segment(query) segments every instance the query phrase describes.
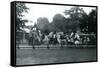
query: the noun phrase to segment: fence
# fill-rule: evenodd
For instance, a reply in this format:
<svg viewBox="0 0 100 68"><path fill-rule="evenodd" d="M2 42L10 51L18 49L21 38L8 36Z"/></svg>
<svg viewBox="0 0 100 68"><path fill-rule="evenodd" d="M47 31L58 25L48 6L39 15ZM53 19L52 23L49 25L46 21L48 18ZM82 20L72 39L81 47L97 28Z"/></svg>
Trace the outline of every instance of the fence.
<svg viewBox="0 0 100 68"><path fill-rule="evenodd" d="M73 42L68 42L68 39L64 38L65 39L61 39L61 43L60 44L58 43L55 44L55 43L50 44L50 43L46 41L44 42L40 42L37 40L33 40L35 41L31 42L30 41L25 39L25 38L21 40L21 41L16 43L16 47L19 48L59 48L72 47L87 47L85 48L90 47L96 47L97 46L97 42L95 41L97 41L96 36L95 34L80 34L79 37L80 35L80 40L78 40L79 44L75 44L75 40L73 44ZM77 41L76 40L76 42L77 42Z"/></svg>

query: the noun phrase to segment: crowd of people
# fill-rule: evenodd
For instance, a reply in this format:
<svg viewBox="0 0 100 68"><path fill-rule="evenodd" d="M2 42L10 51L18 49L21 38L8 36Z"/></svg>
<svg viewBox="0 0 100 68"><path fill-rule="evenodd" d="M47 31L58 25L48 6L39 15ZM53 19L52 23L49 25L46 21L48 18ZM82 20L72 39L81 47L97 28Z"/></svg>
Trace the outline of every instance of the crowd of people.
<svg viewBox="0 0 100 68"><path fill-rule="evenodd" d="M52 45L56 45L57 44L64 45L68 44L72 45L70 44L74 45L72 44L76 45L83 44L83 42L86 43L90 41L90 40L91 39L87 38L83 40L84 39L79 37L81 36L76 32L72 32L69 36L67 33L61 32L51 32L48 34L44 34L40 32L36 33L35 31L31 36L29 40L29 44L32 45L39 45L44 44L49 45L47 44Z"/></svg>

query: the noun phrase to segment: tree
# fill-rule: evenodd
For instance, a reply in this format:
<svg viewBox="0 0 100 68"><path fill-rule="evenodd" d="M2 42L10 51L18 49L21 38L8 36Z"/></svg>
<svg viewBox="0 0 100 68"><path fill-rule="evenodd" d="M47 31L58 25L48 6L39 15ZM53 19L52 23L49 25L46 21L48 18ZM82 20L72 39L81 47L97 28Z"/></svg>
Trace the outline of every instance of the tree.
<svg viewBox="0 0 100 68"><path fill-rule="evenodd" d="M16 38L18 41L23 38L23 32L22 28L24 28L25 24L25 22L29 21L27 20L23 20L22 17L25 16L21 13L25 13L23 12L28 13L28 9L25 5L25 3L16 3Z"/></svg>
<svg viewBox="0 0 100 68"><path fill-rule="evenodd" d="M79 21L82 23L79 23L81 31L81 32L86 33L88 33L88 30L89 18L87 14L84 14L80 19Z"/></svg>
<svg viewBox="0 0 100 68"><path fill-rule="evenodd" d="M97 31L97 10L92 10L89 14L88 18L89 17L88 29L89 33L95 33L96 35Z"/></svg>
<svg viewBox="0 0 100 68"><path fill-rule="evenodd" d="M24 20L21 18L25 15L21 14L24 12L28 13L27 9L28 11L28 9L25 5L24 3L16 3L16 32L17 32L21 31L21 27L22 29L25 25L25 21L26 22L29 20Z"/></svg>
<svg viewBox="0 0 100 68"><path fill-rule="evenodd" d="M39 30L46 34L50 33L49 32L49 23L48 18L44 17L41 17L37 19L37 21L36 25Z"/></svg>
<svg viewBox="0 0 100 68"><path fill-rule="evenodd" d="M63 15L59 14L56 14L53 18L53 20L51 24L53 28L53 31L61 31L65 32L66 30L65 25L66 27L66 19Z"/></svg>
<svg viewBox="0 0 100 68"><path fill-rule="evenodd" d="M71 26L73 27L72 30L73 31L78 31L76 30L80 29L80 25L79 24L81 23L80 20L82 16L86 14L83 9L78 6L74 6L76 7L72 7L71 9L67 10L64 11L64 14L69 16L70 21L69 21Z"/></svg>
<svg viewBox="0 0 100 68"><path fill-rule="evenodd" d="M97 11L96 10L92 10L88 15L84 14L80 20L81 23L80 24L81 31L84 33L95 33L96 35L97 27L97 21L96 17L97 15Z"/></svg>

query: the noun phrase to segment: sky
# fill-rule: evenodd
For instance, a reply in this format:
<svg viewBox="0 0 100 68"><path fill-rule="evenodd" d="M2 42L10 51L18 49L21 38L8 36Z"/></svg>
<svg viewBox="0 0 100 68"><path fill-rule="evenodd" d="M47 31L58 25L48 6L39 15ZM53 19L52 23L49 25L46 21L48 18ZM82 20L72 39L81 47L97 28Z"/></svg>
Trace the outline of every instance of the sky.
<svg viewBox="0 0 100 68"><path fill-rule="evenodd" d="M59 13L65 16L63 12L65 11L63 10L67 10L71 8L72 7L74 6L65 6L59 5L61 6L57 5L53 5L39 4L32 4L26 3L26 6L29 8L28 13L23 13L24 16L23 19L27 19L29 22L25 24L28 25L34 25L34 23L36 23L38 18L40 17L44 17L48 18L49 22L52 22L52 18L53 18L55 14L59 14ZM92 9L96 9L93 7L82 7L80 7L84 9L83 10L88 14Z"/></svg>

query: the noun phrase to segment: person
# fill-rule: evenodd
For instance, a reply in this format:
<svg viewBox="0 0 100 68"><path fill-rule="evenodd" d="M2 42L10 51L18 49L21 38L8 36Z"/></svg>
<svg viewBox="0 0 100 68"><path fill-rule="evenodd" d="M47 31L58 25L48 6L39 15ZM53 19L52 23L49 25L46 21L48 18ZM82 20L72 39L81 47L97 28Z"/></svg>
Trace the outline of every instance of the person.
<svg viewBox="0 0 100 68"><path fill-rule="evenodd" d="M48 36L49 40L49 43L50 45L53 44L53 32L50 32Z"/></svg>
<svg viewBox="0 0 100 68"><path fill-rule="evenodd" d="M57 42L57 34L55 32L53 35L53 44L55 44L56 46Z"/></svg>
<svg viewBox="0 0 100 68"><path fill-rule="evenodd" d="M70 44L74 44L75 34L75 32L72 32L68 40L68 41Z"/></svg>
<svg viewBox="0 0 100 68"><path fill-rule="evenodd" d="M49 43L49 39L47 35L45 35L43 40L44 44L48 44Z"/></svg>
<svg viewBox="0 0 100 68"><path fill-rule="evenodd" d="M57 34L57 40L60 45L61 43L61 37L60 39L61 35L59 34Z"/></svg>
<svg viewBox="0 0 100 68"><path fill-rule="evenodd" d="M72 32L70 36L70 41L77 45L80 44L80 38L78 34L79 33L73 32Z"/></svg>

